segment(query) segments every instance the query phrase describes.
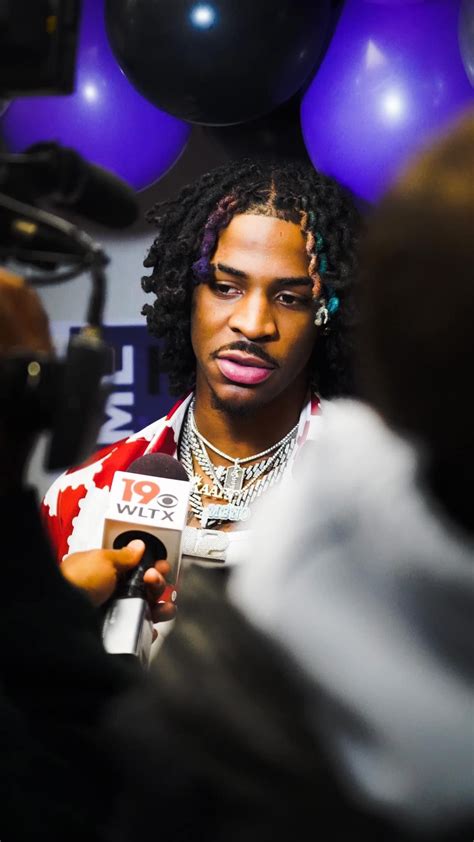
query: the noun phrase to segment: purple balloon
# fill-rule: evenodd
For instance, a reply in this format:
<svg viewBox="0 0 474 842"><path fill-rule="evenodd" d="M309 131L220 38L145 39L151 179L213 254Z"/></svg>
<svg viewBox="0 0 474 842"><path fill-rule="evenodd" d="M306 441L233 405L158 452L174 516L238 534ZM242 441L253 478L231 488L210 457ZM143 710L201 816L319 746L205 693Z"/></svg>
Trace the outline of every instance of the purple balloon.
<svg viewBox="0 0 474 842"><path fill-rule="evenodd" d="M75 94L67 96L21 98L12 102L0 123L4 141L10 151L21 151L31 144L40 141L53 141L73 147L87 159L114 172L139 191L157 180L174 164L187 142L191 129L188 124L159 110L140 95L122 73L112 53L105 33L103 0L84 0L79 38Z"/></svg>
<svg viewBox="0 0 474 842"><path fill-rule="evenodd" d="M380 5L395 6L408 5L421 2L425 2L428 0L365 0L366 3L371 3Z"/></svg>
<svg viewBox="0 0 474 842"><path fill-rule="evenodd" d="M377 5L360 0L347 0L325 58L302 99L301 114L302 130L308 152L315 167L334 177L365 199L371 201L378 199L411 155L431 140L474 101L474 96L463 66L457 41L459 0L435 0L402 8Z"/></svg>

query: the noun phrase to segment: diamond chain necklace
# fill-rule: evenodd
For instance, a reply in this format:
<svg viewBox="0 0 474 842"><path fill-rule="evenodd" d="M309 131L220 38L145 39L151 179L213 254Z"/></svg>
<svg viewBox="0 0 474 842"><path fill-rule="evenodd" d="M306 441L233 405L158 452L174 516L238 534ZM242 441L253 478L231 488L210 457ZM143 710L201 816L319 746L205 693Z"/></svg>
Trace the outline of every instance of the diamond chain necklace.
<svg viewBox="0 0 474 842"><path fill-rule="evenodd" d="M256 454L241 459L232 457L212 445L199 431L195 422L194 409L194 398L189 409L189 417L191 444L198 442L198 447L204 458L206 464L200 464L208 474L210 469L212 478L221 490L235 493L242 492L259 479L262 474L272 466L276 458L283 452L285 447L296 435L298 427L298 423L279 441L265 450ZM205 447L207 447L227 461L235 463L228 468L222 467L218 470L211 461ZM241 465L253 461L261 459L249 469L243 469ZM273 456L266 460L261 458L272 453ZM220 484L221 477L224 479L224 490ZM252 480L244 486L245 479Z"/></svg>
<svg viewBox="0 0 474 842"><path fill-rule="evenodd" d="M189 408L191 428L203 444L209 449L225 460L237 464L243 464L260 459L286 443L296 432L298 428L298 423L280 440L265 450L245 458L236 458L229 455L220 450L210 443L198 430L195 420L194 411L195 400L194 397Z"/></svg>
<svg viewBox="0 0 474 842"><path fill-rule="evenodd" d="M179 457L185 468L189 477L195 484L190 499L190 508L205 528L208 521L245 521L250 515L249 504L280 479L287 465L296 444L298 424L278 442L260 453L241 459L231 457L216 448L200 434L195 423L193 408L194 400L188 410L180 442ZM227 500L228 504L211 505L204 507L202 501L202 493L196 485L196 478L193 465L193 456L219 492L216 496ZM205 445L223 458L234 463L227 468L213 464L207 452ZM260 462L244 469L239 465L259 458ZM248 480L244 486L244 479Z"/></svg>

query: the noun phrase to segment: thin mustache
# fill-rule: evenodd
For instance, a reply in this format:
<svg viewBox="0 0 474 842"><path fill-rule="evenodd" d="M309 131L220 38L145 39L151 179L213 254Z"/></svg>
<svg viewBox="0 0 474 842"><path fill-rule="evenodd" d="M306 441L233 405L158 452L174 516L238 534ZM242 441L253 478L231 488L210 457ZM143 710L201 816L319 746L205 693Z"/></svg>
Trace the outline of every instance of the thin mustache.
<svg viewBox="0 0 474 842"><path fill-rule="evenodd" d="M277 362L258 345L241 341L236 341L236 342L223 346L219 349L211 354L211 358L216 358L226 351L239 351L250 354L275 367L279 367Z"/></svg>

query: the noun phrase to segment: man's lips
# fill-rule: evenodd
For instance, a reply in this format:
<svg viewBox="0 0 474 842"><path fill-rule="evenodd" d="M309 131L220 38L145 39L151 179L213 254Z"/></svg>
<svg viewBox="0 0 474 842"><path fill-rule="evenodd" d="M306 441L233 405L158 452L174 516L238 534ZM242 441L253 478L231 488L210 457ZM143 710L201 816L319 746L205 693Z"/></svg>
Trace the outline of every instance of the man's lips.
<svg viewBox="0 0 474 842"><path fill-rule="evenodd" d="M238 352L233 352L229 351L222 354L222 356L217 357L217 364L222 374L229 380L235 383L246 385L254 385L262 383L269 378L274 370L274 366L266 362L255 356Z"/></svg>

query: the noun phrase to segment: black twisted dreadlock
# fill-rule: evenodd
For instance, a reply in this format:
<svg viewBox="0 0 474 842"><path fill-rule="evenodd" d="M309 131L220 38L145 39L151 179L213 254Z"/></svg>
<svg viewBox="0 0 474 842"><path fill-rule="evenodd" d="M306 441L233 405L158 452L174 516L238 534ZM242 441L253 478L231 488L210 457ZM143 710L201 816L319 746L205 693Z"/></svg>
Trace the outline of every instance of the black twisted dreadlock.
<svg viewBox="0 0 474 842"><path fill-rule="evenodd" d="M312 383L325 398L353 394L353 333L356 317L353 290L356 273L356 244L360 218L352 197L333 180L317 172L308 164L293 161L263 162L245 159L240 162L232 162L205 174L192 184L184 187L175 200L158 203L147 214L148 221L157 225L158 233L144 263L144 267L153 267L152 275L141 278L144 292L156 294L154 303L143 307L150 333L165 340L162 357L167 366L171 390L179 395L194 385L196 363L190 337L191 302L194 286L204 280L215 249L220 231L228 225L234 215L248 212L269 215L299 224L306 237L310 276L322 280L321 295L325 300L332 298L340 303L318 338L313 356Z"/></svg>

